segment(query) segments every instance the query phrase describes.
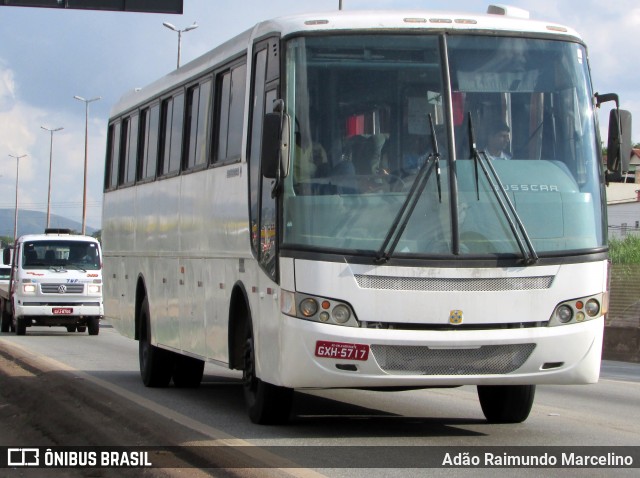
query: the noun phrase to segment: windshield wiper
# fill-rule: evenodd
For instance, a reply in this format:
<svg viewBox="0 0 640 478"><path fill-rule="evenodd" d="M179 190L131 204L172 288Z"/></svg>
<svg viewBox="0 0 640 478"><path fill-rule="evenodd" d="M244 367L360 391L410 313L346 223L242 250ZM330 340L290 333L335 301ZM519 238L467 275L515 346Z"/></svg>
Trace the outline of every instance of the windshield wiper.
<svg viewBox="0 0 640 478"><path fill-rule="evenodd" d="M87 272L87 269L84 268L74 263L69 263L68 262L67 267L72 267L83 272Z"/></svg>
<svg viewBox="0 0 640 478"><path fill-rule="evenodd" d="M493 193L501 208L522 254L524 265L531 265L536 263L539 259L524 225L508 195L491 161L487 156L485 151L478 151L475 141L475 136L471 113L469 112L468 121L471 155L474 162L475 171L476 193L478 201L479 199L479 189L478 166L481 168L489 184L489 188Z"/></svg>
<svg viewBox="0 0 640 478"><path fill-rule="evenodd" d="M433 151L432 156L434 160L436 170L436 174L437 186L439 202L442 203L441 177L440 160L440 154L436 135L435 128L433 120L431 113L428 114L430 126L431 133L432 137L432 145Z"/></svg>
<svg viewBox="0 0 640 478"><path fill-rule="evenodd" d="M415 179L401 207L396 215L392 224L380 248L376 254L375 263L386 263L392 255L424 190L429 179L434 170L436 171L438 194L440 202L442 201L441 194L440 168L439 161L440 156L431 115L429 113L429 117L431 125L433 149L424 162L420 167Z"/></svg>

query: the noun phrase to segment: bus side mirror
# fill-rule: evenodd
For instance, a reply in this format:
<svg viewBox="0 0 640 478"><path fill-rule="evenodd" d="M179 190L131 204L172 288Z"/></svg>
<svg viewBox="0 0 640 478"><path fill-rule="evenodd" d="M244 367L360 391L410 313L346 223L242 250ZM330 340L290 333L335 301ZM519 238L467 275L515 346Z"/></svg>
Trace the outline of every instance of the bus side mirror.
<svg viewBox="0 0 640 478"><path fill-rule="evenodd" d="M612 172L621 174L628 171L632 147L631 133L632 121L632 116L630 112L625 110L616 109L610 111L607 150L607 169Z"/></svg>
<svg viewBox="0 0 640 478"><path fill-rule="evenodd" d="M12 263L12 254L13 248L9 247L7 247L3 249L3 263L7 265L11 265Z"/></svg>
<svg viewBox="0 0 640 478"><path fill-rule="evenodd" d="M277 179L280 167L281 169L281 177L286 177L288 173L288 162L289 150L288 143L289 119L288 115L278 112L274 113L267 113L264 118L263 123L262 137L261 160L262 176L268 179Z"/></svg>
<svg viewBox="0 0 640 478"><path fill-rule="evenodd" d="M271 179L276 178L280 161L281 122L282 117L281 113L269 113L265 115L263 122L261 160L261 169L263 177Z"/></svg>

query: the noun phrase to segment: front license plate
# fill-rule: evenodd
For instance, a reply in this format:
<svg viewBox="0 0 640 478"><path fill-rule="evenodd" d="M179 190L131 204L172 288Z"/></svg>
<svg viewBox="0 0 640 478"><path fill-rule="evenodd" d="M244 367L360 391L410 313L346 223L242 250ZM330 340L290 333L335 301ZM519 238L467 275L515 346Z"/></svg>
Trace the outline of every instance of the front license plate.
<svg viewBox="0 0 640 478"><path fill-rule="evenodd" d="M320 357L349 360L367 361L368 357L369 351L369 346L361 344L345 343L325 341L317 341L316 343L315 356Z"/></svg>
<svg viewBox="0 0 640 478"><path fill-rule="evenodd" d="M53 307L52 310L53 315L71 315L73 312L73 308L67 307Z"/></svg>

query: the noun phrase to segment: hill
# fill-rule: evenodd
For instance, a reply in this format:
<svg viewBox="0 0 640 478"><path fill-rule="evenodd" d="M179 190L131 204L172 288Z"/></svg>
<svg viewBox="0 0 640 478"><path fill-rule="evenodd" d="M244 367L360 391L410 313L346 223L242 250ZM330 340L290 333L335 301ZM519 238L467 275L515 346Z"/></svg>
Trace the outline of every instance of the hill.
<svg viewBox="0 0 640 478"><path fill-rule="evenodd" d="M17 235L20 236L26 234L36 234L43 233L46 225L46 212L35 211L19 209L18 214L18 230ZM0 209L0 236L4 236L13 237L14 231L15 213L15 209ZM82 229L82 222L75 221L62 216L51 214L50 219L50 227L61 228L65 228L80 233ZM96 229L86 225L86 232L89 236L95 233Z"/></svg>

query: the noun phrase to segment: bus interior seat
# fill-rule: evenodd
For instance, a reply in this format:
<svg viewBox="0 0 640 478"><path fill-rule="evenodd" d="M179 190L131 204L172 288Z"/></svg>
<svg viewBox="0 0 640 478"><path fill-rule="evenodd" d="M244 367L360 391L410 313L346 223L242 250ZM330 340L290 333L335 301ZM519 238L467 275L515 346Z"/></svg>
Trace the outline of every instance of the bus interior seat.
<svg viewBox="0 0 640 478"><path fill-rule="evenodd" d="M388 136L384 134L375 134L371 135L359 135L353 136L348 140L347 144L351 154L351 158L357 175L368 175L377 174L381 161L381 153Z"/></svg>

